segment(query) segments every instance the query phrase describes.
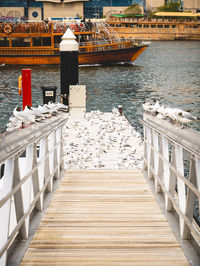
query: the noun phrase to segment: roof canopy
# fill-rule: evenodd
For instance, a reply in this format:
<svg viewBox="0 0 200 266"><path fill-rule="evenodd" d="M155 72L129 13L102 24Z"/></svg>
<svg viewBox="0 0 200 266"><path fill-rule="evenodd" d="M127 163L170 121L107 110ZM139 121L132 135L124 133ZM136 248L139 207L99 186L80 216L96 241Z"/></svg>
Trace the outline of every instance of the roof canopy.
<svg viewBox="0 0 200 266"><path fill-rule="evenodd" d="M196 13L184 12L158 12L154 14L157 16L161 16L176 17L174 16L179 17L195 17L200 16L200 13Z"/></svg>

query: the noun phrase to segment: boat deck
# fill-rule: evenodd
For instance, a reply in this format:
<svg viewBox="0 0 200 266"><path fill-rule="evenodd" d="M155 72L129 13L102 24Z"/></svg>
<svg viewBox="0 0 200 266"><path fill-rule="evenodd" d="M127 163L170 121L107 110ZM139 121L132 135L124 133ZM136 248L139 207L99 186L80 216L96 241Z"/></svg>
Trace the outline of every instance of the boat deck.
<svg viewBox="0 0 200 266"><path fill-rule="evenodd" d="M141 170L69 170L66 171L49 207L25 255L21 265L108 265L146 265L150 266L161 265L189 265L164 216L153 196L144 178Z"/></svg>

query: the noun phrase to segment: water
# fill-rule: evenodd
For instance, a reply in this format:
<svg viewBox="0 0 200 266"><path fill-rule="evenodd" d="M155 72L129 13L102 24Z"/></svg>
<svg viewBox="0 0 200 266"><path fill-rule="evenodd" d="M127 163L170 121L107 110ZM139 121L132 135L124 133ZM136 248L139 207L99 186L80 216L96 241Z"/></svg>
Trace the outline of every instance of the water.
<svg viewBox="0 0 200 266"><path fill-rule="evenodd" d="M144 52L140 56L133 64L121 64L109 66L85 66L79 68L79 83L87 85L87 111L99 109L102 111L110 111L120 103L123 107L124 113L132 124L140 131L142 131L142 127L138 120L142 115L142 102L148 98L158 98L160 102L170 105L172 107L179 107L185 110L189 110L195 115L200 117L200 41L163 41L161 42L152 42L151 46ZM18 94L17 83L18 77L21 73L21 67L0 66L0 131L2 132L13 110L17 105L21 105L21 98ZM40 67L31 67L32 71L32 89L33 105L42 104L42 95L40 87L44 85L55 85L59 88L60 85L59 66L42 66ZM190 126L200 130L199 122Z"/></svg>

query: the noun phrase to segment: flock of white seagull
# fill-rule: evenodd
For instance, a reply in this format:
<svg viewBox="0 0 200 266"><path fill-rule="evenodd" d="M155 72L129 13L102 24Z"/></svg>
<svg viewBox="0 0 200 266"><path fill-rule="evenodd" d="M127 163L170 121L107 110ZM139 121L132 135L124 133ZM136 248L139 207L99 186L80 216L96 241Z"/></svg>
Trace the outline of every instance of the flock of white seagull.
<svg viewBox="0 0 200 266"><path fill-rule="evenodd" d="M143 143L140 135L130 124L124 116L119 113L118 109L114 108L111 113L104 113L98 110L85 113L80 120L69 116L69 118L63 130L64 150L64 167L67 169L141 169L143 164Z"/></svg>
<svg viewBox="0 0 200 266"><path fill-rule="evenodd" d="M16 107L13 112L13 115L9 118L9 122L6 126L6 132L9 133L16 129L22 128L32 123L37 122L41 122L45 119L59 114L59 112L67 112L69 108L65 105L60 103L51 103L49 102L48 104L44 104L43 106L34 107L26 106L24 110L22 111L20 107Z"/></svg>
<svg viewBox="0 0 200 266"><path fill-rule="evenodd" d="M152 99L152 101L144 102L143 103L143 109L148 113L157 117L161 119L170 119L170 121L174 124L181 124L183 128L183 126L191 122L197 121L198 120L196 116L192 115L190 112L177 108L171 108L164 105L160 105L159 101L155 99Z"/></svg>
<svg viewBox="0 0 200 266"><path fill-rule="evenodd" d="M68 119L63 130L64 152L64 167L67 169L93 169L97 168L112 169L141 169L143 164L143 143L140 135L127 120L124 116L120 114L118 109L114 108L111 113L103 113L100 111L92 111L88 113L83 113L81 118L77 119L71 116L66 105L59 103L51 103L36 107L38 108L26 106L23 111L18 107L14 108L13 115L10 117L9 122L6 126L6 133L9 133L16 129L22 128L29 124L37 122L41 122L45 119L60 114L60 112L65 112ZM143 109L148 113L161 119L169 119L173 123L179 123L183 125L198 120L197 117L190 113L177 108L170 108L160 104L156 99L148 102L143 102Z"/></svg>

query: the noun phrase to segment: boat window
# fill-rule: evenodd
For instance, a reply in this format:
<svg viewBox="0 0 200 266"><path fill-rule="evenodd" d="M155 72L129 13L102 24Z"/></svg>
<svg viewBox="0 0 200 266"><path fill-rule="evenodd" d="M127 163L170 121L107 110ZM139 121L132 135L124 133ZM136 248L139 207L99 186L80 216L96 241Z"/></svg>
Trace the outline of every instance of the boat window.
<svg viewBox="0 0 200 266"><path fill-rule="evenodd" d="M33 38L33 46L41 46L41 38Z"/></svg>
<svg viewBox="0 0 200 266"><path fill-rule="evenodd" d="M163 25L162 24L158 24L157 27L159 28L163 28Z"/></svg>
<svg viewBox="0 0 200 266"><path fill-rule="evenodd" d="M137 24L137 28L141 28L143 26L141 24Z"/></svg>
<svg viewBox="0 0 200 266"><path fill-rule="evenodd" d="M30 47L30 38L27 38L20 37L16 38L12 38L12 47Z"/></svg>
<svg viewBox="0 0 200 266"><path fill-rule="evenodd" d="M143 27L145 28L149 28L149 25L145 25L144 23Z"/></svg>
<svg viewBox="0 0 200 266"><path fill-rule="evenodd" d="M41 46L51 46L51 38L49 37L43 37L45 38L41 38Z"/></svg>
<svg viewBox="0 0 200 266"><path fill-rule="evenodd" d="M0 47L9 47L9 38L4 37L6 38L3 37L0 37Z"/></svg>
<svg viewBox="0 0 200 266"><path fill-rule="evenodd" d="M61 42L61 37L63 36L54 36L54 45L55 47L59 47L59 43ZM80 38L79 42L84 42L85 40L84 36L85 38L85 35L81 35Z"/></svg>
<svg viewBox="0 0 200 266"><path fill-rule="evenodd" d="M176 28L176 25L172 25L172 28Z"/></svg>
<svg viewBox="0 0 200 266"><path fill-rule="evenodd" d="M164 25L164 28L169 28L171 26L168 25Z"/></svg>
<svg viewBox="0 0 200 266"><path fill-rule="evenodd" d="M155 24L151 24L151 28L156 28L156 25Z"/></svg>
<svg viewBox="0 0 200 266"><path fill-rule="evenodd" d="M193 27L193 28L197 29L198 28L195 24Z"/></svg>

